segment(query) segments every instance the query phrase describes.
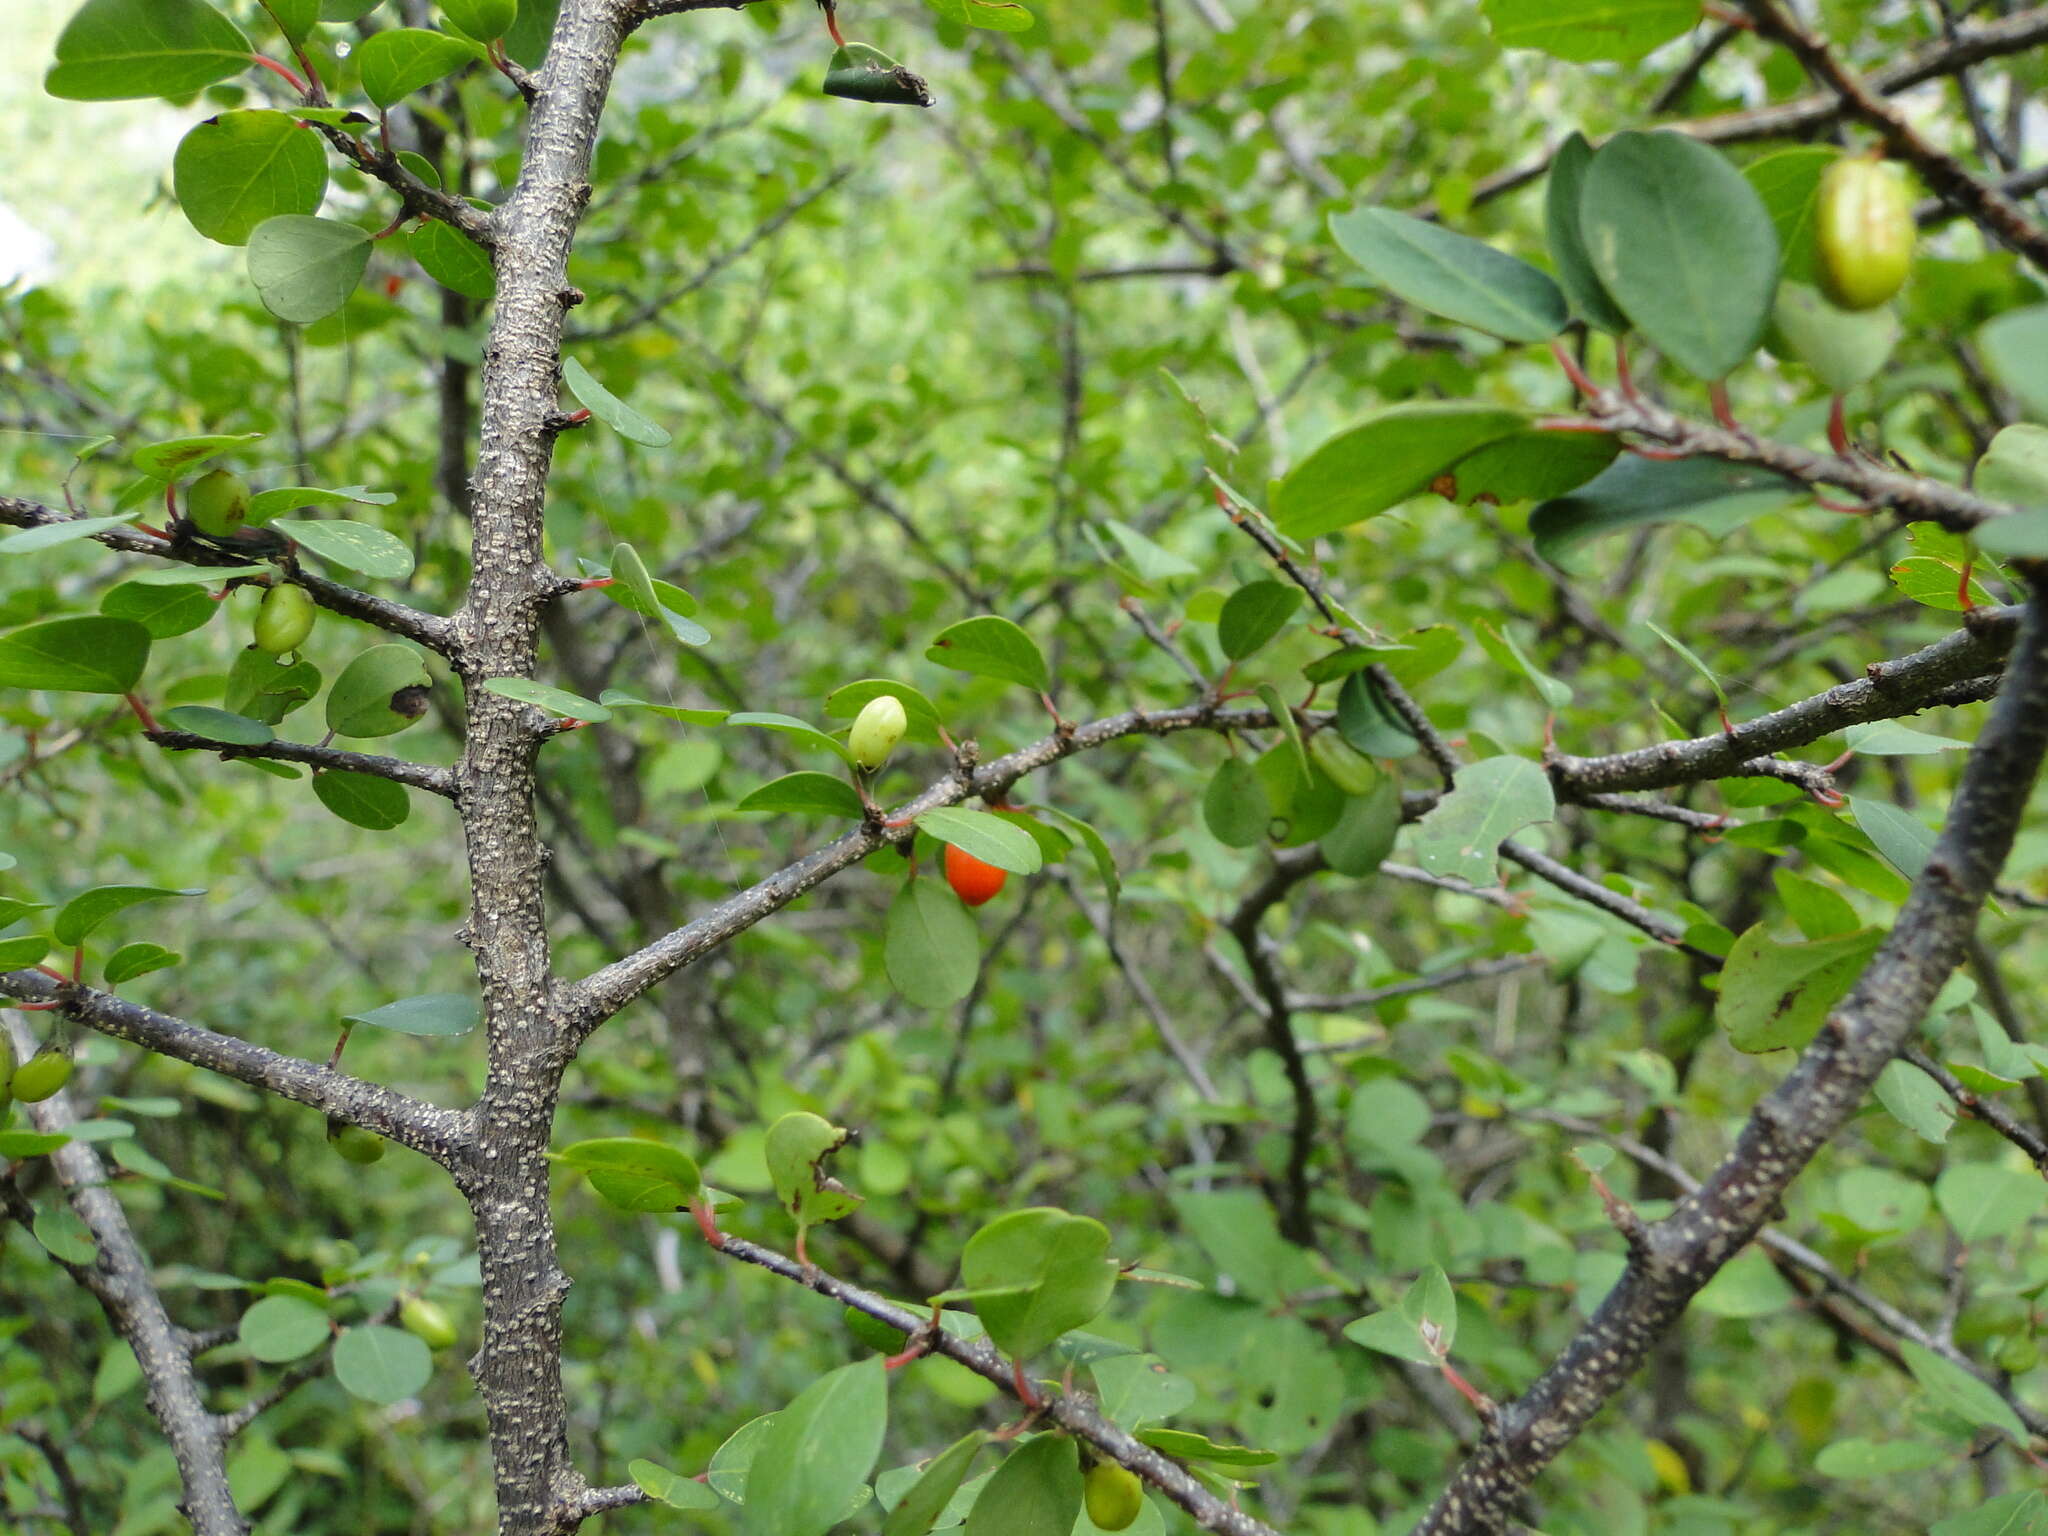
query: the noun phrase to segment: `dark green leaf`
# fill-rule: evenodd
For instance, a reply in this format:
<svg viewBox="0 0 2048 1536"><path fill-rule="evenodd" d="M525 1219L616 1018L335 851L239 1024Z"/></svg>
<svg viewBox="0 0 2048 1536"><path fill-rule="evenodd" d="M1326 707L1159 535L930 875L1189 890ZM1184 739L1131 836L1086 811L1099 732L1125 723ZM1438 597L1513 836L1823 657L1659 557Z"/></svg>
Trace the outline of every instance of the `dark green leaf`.
<svg viewBox="0 0 2048 1536"><path fill-rule="evenodd" d="M1423 401L1389 407L1323 443L1283 479L1274 500L1274 519L1282 532L1297 540L1313 538L1369 518L1429 488L1433 481L1475 450L1522 431L1530 419L1520 412L1472 402Z"/></svg>
<svg viewBox="0 0 2048 1536"><path fill-rule="evenodd" d="M408 1331L383 1325L361 1325L344 1330L334 1344L332 1359L334 1379L350 1394L381 1406L392 1406L418 1394L432 1378L432 1358L427 1345Z"/></svg>
<svg viewBox="0 0 2048 1536"><path fill-rule="evenodd" d="M150 631L133 620L104 617L77 617L46 621L0 636L0 687L6 687L100 694L123 694L135 688L146 665L151 643Z"/></svg>
<svg viewBox="0 0 2048 1536"><path fill-rule="evenodd" d="M1594 153L1581 132L1573 131L1558 148L1551 162L1546 185L1546 236L1559 281L1575 313L1593 327L1619 335L1628 330L1628 322L1601 283L1585 249L1579 219L1585 173Z"/></svg>
<svg viewBox="0 0 2048 1536"><path fill-rule="evenodd" d="M179 204L198 233L230 247L246 244L257 225L276 215L314 215L323 201L327 184L326 150L320 136L284 113L266 110L227 111L192 128L181 141L173 160L174 191Z"/></svg>
<svg viewBox="0 0 2048 1536"><path fill-rule="evenodd" d="M410 812L409 794L403 785L379 777L343 770L327 770L314 775L313 791L322 805L339 818L352 824L373 831L389 830L406 822Z"/></svg>
<svg viewBox="0 0 2048 1536"><path fill-rule="evenodd" d="M1551 278L1536 267L1440 225L1387 209L1367 207L1329 216L1329 227L1340 248L1378 285L1426 311L1512 341L1539 343L1557 334L1570 319L1565 296Z"/></svg>
<svg viewBox="0 0 2048 1536"><path fill-rule="evenodd" d="M246 746L260 746L274 740L274 732L268 724L233 712L208 706L188 705L164 710L161 722L172 729L187 732L225 743Z"/></svg>
<svg viewBox="0 0 2048 1536"><path fill-rule="evenodd" d="M1014 1450L995 1472L967 1516L964 1536L1071 1536L1082 1507L1083 1484L1075 1441L1064 1435L1042 1434Z"/></svg>
<svg viewBox="0 0 2048 1536"><path fill-rule="evenodd" d="M358 46L354 58L360 70L363 90L379 108L389 108L409 94L443 78L482 56L475 46L459 38L430 30L400 27L376 32Z"/></svg>
<svg viewBox="0 0 2048 1536"><path fill-rule="evenodd" d="M233 23L201 0L87 0L60 33L44 86L51 95L77 101L186 96L249 67L250 43Z"/></svg>
<svg viewBox="0 0 2048 1536"><path fill-rule="evenodd" d="M1304 599L1301 589L1295 585L1274 580L1262 580L1242 586L1226 600L1218 624L1218 638L1225 655L1232 660L1240 660L1254 653L1281 631Z"/></svg>
<svg viewBox="0 0 2048 1536"><path fill-rule="evenodd" d="M1007 681L1040 692L1050 692L1050 673L1036 643L1018 625L1001 616L985 615L958 622L940 633L926 653L927 659L962 672Z"/></svg>
<svg viewBox="0 0 2048 1536"><path fill-rule="evenodd" d="M991 813L956 806L936 808L917 817L918 828L939 840L956 846L981 861L1010 872L1025 875L1037 873L1042 866L1041 850L1029 833Z"/></svg>
<svg viewBox="0 0 2048 1536"><path fill-rule="evenodd" d="M66 948L76 947L110 918L133 906L163 900L204 894L203 888L169 888L141 885L104 885L84 891L64 904L55 917L52 932L57 944Z"/></svg>
<svg viewBox="0 0 2048 1536"><path fill-rule="evenodd" d="M787 775L756 787L733 806L736 811L844 816L856 820L862 819L866 813L857 791L843 779L812 770Z"/></svg>
<svg viewBox="0 0 2048 1536"><path fill-rule="evenodd" d="M750 1463L741 1525L747 1536L820 1536L845 1517L851 1505L864 1498L868 1477L880 1452L888 1417L887 1376L879 1355L825 1374L775 1415Z"/></svg>
<svg viewBox="0 0 2048 1536"><path fill-rule="evenodd" d="M361 1012L343 1015L344 1022L370 1026L421 1037L455 1037L469 1033L480 1021L480 1006L476 997L467 993L427 994L400 1000Z"/></svg>
<svg viewBox="0 0 2048 1536"><path fill-rule="evenodd" d="M891 902L886 921L884 953L886 971L893 985L911 1003L924 1007L945 1007L965 996L972 988L980 967L980 947L977 926L960 900L942 880L911 879Z"/></svg>
<svg viewBox="0 0 2048 1536"><path fill-rule="evenodd" d="M373 578L401 579L411 574L415 565L412 552L404 542L385 530L368 524L338 519L309 520L281 519L272 526L306 550L331 563Z"/></svg>

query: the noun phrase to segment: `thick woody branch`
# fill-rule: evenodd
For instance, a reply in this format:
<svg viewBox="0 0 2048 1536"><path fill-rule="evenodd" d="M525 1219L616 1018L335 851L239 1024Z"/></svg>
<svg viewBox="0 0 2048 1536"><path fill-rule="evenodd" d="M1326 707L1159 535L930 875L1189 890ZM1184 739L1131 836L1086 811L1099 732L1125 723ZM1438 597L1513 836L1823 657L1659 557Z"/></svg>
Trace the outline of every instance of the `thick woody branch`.
<svg viewBox="0 0 2048 1536"><path fill-rule="evenodd" d="M47 1156L73 1210L91 1236L97 1252L93 1263L63 1266L98 1301L116 1335L131 1347L141 1371L148 1404L174 1454L183 1491L179 1507L197 1536L246 1536L249 1527L235 1504L227 1477L225 1437L216 1418L206 1409L181 1330L170 1320L144 1255L119 1202L107 1187L104 1167L90 1142L71 1140ZM43 1133L65 1133L77 1121L67 1091L27 1107L33 1126ZM25 1227L34 1217L12 1177L0 1180L0 1199ZM33 1039L16 1018L4 1027L16 1054L26 1060Z"/></svg>
<svg viewBox="0 0 2048 1536"><path fill-rule="evenodd" d="M1996 672L2013 643L2021 612L2018 607L1976 610L1965 618L1965 627L1906 657L1870 664L1863 677L1712 735L1600 757L1550 756L1545 763L1560 799L1663 788L1761 771L1757 759L1812 743L1854 725L1895 718L1929 707L1978 701L1991 696L1998 686Z"/></svg>
<svg viewBox="0 0 2048 1536"><path fill-rule="evenodd" d="M2048 274L2048 228L2028 217L2017 202L1994 184L1978 177L1953 156L1935 146L1915 129L1909 117L1877 88L1847 66L1820 35L1808 29L1775 0L1741 0L1760 35L1782 45L1796 57L1816 83L1835 93L1845 113L1877 129L1891 153L1915 168L1932 191L1965 211L1980 227L2026 257L2040 271Z"/></svg>
<svg viewBox="0 0 2048 1536"><path fill-rule="evenodd" d="M1177 1462L1141 1442L1108 1419L1092 1398L1076 1392L1059 1392L1042 1398L1042 1415L1107 1459L1117 1462L1151 1484L1186 1512L1200 1528L1226 1536L1279 1536L1268 1525L1219 1498ZM930 1330L928 1318L758 1244L728 1235L717 1251L728 1257L751 1263L859 1311L928 1344L928 1352L954 1360L1013 1396L1019 1396L1017 1368L985 1337L964 1341L943 1330Z"/></svg>
<svg viewBox="0 0 2048 1536"><path fill-rule="evenodd" d="M1020 779L1064 759L1136 735L1162 736L1195 729L1229 732L1270 728L1275 722L1266 708L1224 710L1211 703L1160 712L1131 711L1060 731L965 774L956 770L880 820L870 821L723 902L695 920L566 988L562 1004L577 1043L642 992L730 941L734 937L883 846L913 838L915 816L974 797L998 798Z"/></svg>
<svg viewBox="0 0 2048 1536"><path fill-rule="evenodd" d="M257 745L228 743L186 730L162 730L146 734L153 743L169 751L211 751L223 759L261 758L309 766L313 768L366 774L451 799L457 794L453 775L446 769L388 756L366 754L315 745L275 740Z"/></svg>
<svg viewBox="0 0 2048 1536"><path fill-rule="evenodd" d="M319 606L415 641L448 658L455 654L453 630L446 619L337 583L299 568L289 578L304 588ZM243 555L194 542L176 542L133 528L114 528L92 536L109 549L200 567L234 567L269 558L266 550ZM0 495L0 525L30 528L75 521L70 513L22 498Z"/></svg>
<svg viewBox="0 0 2048 1536"><path fill-rule="evenodd" d="M2048 615L2038 597L2028 607L2005 686L1967 762L1944 828L1887 939L1787 1077L1756 1106L1731 1152L1666 1218L1647 1229L1622 1278L1563 1352L1523 1396L1505 1407L1420 1524L1414 1536L1490 1536L1508 1529L1511 1509L1522 1492L1624 1384L1701 1288L1764 1228L1793 1179L1859 1107L1880 1072L1906 1047L1937 992L1964 957L1982 907L2011 848L2048 748Z"/></svg>
<svg viewBox="0 0 2048 1536"><path fill-rule="evenodd" d="M467 1150L469 1133L460 1114L311 1062L198 1026L99 990L58 980L36 969L0 973L0 995L24 1002L57 1003L61 1014L102 1034L214 1072L374 1132L449 1166Z"/></svg>

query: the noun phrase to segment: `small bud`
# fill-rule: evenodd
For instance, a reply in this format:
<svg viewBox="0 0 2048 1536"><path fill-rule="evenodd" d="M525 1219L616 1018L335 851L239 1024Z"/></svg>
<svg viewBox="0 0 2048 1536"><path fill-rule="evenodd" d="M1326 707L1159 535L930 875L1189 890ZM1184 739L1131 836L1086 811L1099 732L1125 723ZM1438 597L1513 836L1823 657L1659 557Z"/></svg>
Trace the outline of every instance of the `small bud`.
<svg viewBox="0 0 2048 1536"><path fill-rule="evenodd" d="M1848 311L1863 311L1882 305L1901 289L1911 268L1917 232L1910 191L1900 167L1859 155L1836 160L1822 176L1817 197L1815 234L1820 286L1831 302Z"/></svg>
<svg viewBox="0 0 2048 1536"><path fill-rule="evenodd" d="M437 1303L419 1296L407 1296L401 1304L399 1318L402 1326L436 1351L452 1347L458 1340L458 1331L446 1310Z"/></svg>
<svg viewBox="0 0 2048 1536"><path fill-rule="evenodd" d="M254 623L254 643L260 649L273 655L282 656L298 650L312 631L317 610L311 598L304 589L294 584L280 583L266 591Z"/></svg>
<svg viewBox="0 0 2048 1536"><path fill-rule="evenodd" d="M345 1160L358 1165L374 1164L383 1157L386 1149L383 1139L364 1128L343 1122L330 1117L327 1123L327 1134L337 1153Z"/></svg>
<svg viewBox="0 0 2048 1536"><path fill-rule="evenodd" d="M886 762L907 729L907 716L903 704L894 695L880 695L868 702L856 718L849 735L849 747L856 763L863 771L874 772Z"/></svg>
<svg viewBox="0 0 2048 1536"><path fill-rule="evenodd" d="M247 521L250 505L250 489L241 476L227 469L217 468L198 478L187 489L185 496L185 517L200 533L213 538L229 537Z"/></svg>

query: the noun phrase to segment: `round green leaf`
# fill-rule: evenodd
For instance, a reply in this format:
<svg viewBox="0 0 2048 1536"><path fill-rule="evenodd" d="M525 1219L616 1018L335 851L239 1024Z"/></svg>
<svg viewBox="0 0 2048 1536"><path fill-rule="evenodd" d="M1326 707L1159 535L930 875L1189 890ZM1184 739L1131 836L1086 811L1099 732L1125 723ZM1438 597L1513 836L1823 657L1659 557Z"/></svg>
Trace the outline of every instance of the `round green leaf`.
<svg viewBox="0 0 2048 1536"><path fill-rule="evenodd" d="M267 310L284 321L305 324L339 311L359 282L367 265L372 243L370 234L354 225L303 215L282 215L264 220L250 233L247 243L247 272Z"/></svg>
<svg viewBox="0 0 2048 1536"><path fill-rule="evenodd" d="M1273 814L1262 780L1253 765L1241 758L1231 757L1222 762L1203 795L1202 810L1204 822L1213 836L1227 847L1248 848L1264 843Z"/></svg>
<svg viewBox="0 0 2048 1536"><path fill-rule="evenodd" d="M681 1150L662 1143L636 1137L591 1139L575 1143L549 1157L585 1175L599 1196L617 1209L635 1212L671 1212L683 1210L701 1195L703 1187L697 1162Z"/></svg>
<svg viewBox="0 0 2048 1536"><path fill-rule="evenodd" d="M383 1406L391 1406L417 1394L432 1378L432 1358L427 1344L405 1330L382 1325L365 1325L346 1329L335 1342L332 1359L335 1378L352 1395Z"/></svg>
<svg viewBox="0 0 2048 1536"><path fill-rule="evenodd" d="M235 25L203 0L87 0L57 38L54 63L45 76L45 89L53 96L75 100L103 100L186 96L250 67L251 44Z"/></svg>
<svg viewBox="0 0 2048 1536"><path fill-rule="evenodd" d="M1006 1352L1020 1359L1039 1353L1063 1334L1086 1325L1102 1312L1114 1289L1119 1267L1108 1255L1110 1234L1101 1223L1051 1207L1035 1207L1002 1215L979 1229L961 1251L961 1281L993 1341Z"/></svg>
<svg viewBox="0 0 2048 1536"><path fill-rule="evenodd" d="M316 797L331 813L353 825L375 831L391 830L409 819L410 799L405 786L380 777L343 770L326 770L315 775L312 788Z"/></svg>
<svg viewBox="0 0 2048 1536"><path fill-rule="evenodd" d="M1225 601L1218 623L1218 638L1225 655L1234 662L1255 653L1281 631L1304 599L1301 589L1293 584L1276 580L1260 580L1241 587Z"/></svg>
<svg viewBox="0 0 2048 1536"><path fill-rule="evenodd" d="M108 589L100 596L100 611L109 617L132 620L143 625L153 639L168 638L200 628L220 609L204 590L192 585L163 586L127 581Z"/></svg>
<svg viewBox="0 0 2048 1536"><path fill-rule="evenodd" d="M363 42L355 52L364 91L377 106L387 109L409 94L443 78L480 57L477 47L459 38L429 30L400 27L377 32Z"/></svg>
<svg viewBox="0 0 2048 1536"><path fill-rule="evenodd" d="M374 737L392 734L414 723L425 711L425 692L431 685L431 678L421 654L408 645L392 643L375 646L354 658L335 681L328 695L325 718L328 727L340 736Z"/></svg>
<svg viewBox="0 0 2048 1536"><path fill-rule="evenodd" d="M424 271L442 286L481 302L490 301L496 294L496 279L489 254L458 229L439 220L430 220L408 235L408 251Z"/></svg>
<svg viewBox="0 0 2048 1536"><path fill-rule="evenodd" d="M1050 691L1050 674L1039 647L1023 629L1010 620L993 614L963 620L943 630L926 652L926 658L941 665L973 675L1000 679L1041 692Z"/></svg>
<svg viewBox="0 0 2048 1536"><path fill-rule="evenodd" d="M1070 1536L1083 1503L1083 1482L1075 1441L1062 1434L1041 1434L1012 1452L997 1468L970 1511L965 1524L965 1536Z"/></svg>
<svg viewBox="0 0 2048 1536"><path fill-rule="evenodd" d="M1624 132L1605 143L1586 171L1581 204L1581 233L1595 270L1609 294L1642 334L1681 367L1703 379L1718 381L1749 357L1762 337L1778 281L1779 246L1772 220L1757 193L1729 161L1712 148L1682 134Z"/></svg>
<svg viewBox="0 0 2048 1536"><path fill-rule="evenodd" d="M488 43L504 36L514 23L519 9L517 0L440 0L440 9L451 25L466 36L480 43Z"/></svg>
<svg viewBox="0 0 2048 1536"><path fill-rule="evenodd" d="M0 687L105 694L125 694L135 687L145 667L151 643L150 631L134 620L106 617L78 617L45 621L0 636Z"/></svg>
<svg viewBox="0 0 2048 1536"><path fill-rule="evenodd" d="M272 526L303 548L333 564L375 578L403 579L415 568L412 552L403 541L385 530L371 525L342 519L307 520L282 518Z"/></svg>
<svg viewBox="0 0 2048 1536"><path fill-rule="evenodd" d="M116 914L136 905L162 900L204 894L203 888L164 888L141 885L105 885L86 890L65 903L54 920L52 931L58 945L68 948L78 946L103 923Z"/></svg>
<svg viewBox="0 0 2048 1536"><path fill-rule="evenodd" d="M1286 476L1274 497L1273 516L1281 531L1297 541L1317 537L1376 515L1425 490L1440 475L1480 448L1520 432L1531 420L1525 413L1471 401L1417 401L1387 408L1324 442Z"/></svg>
<svg viewBox="0 0 2048 1536"><path fill-rule="evenodd" d="M1442 226L1389 209L1368 207L1330 216L1329 227L1338 245L1379 286L1426 311L1510 341L1541 342L1555 336L1571 318L1565 297L1551 277L1528 263Z"/></svg>
<svg viewBox="0 0 2048 1536"><path fill-rule="evenodd" d="M941 880L913 879L907 882L891 903L885 924L884 965L892 984L910 1003L925 1007L944 1007L963 998L972 988L980 966L980 947L977 926L960 900Z"/></svg>
<svg viewBox="0 0 2048 1536"><path fill-rule="evenodd" d="M104 977L109 986L116 986L155 971L175 966L182 961L182 955L154 943L138 942L122 946L105 962Z"/></svg>
<svg viewBox="0 0 2048 1536"><path fill-rule="evenodd" d="M1418 824L1416 853L1419 864L1430 873L1452 876L1482 887L1497 884L1497 849L1504 840L1530 825L1552 819L1556 802L1549 779L1539 764L1524 758L1503 755L1458 769L1453 787Z"/></svg>
<svg viewBox="0 0 2048 1536"><path fill-rule="evenodd" d="M859 795L844 779L813 771L804 771L787 775L759 786L742 798L733 808L737 811L842 816L858 820L866 814Z"/></svg>
<svg viewBox="0 0 2048 1536"><path fill-rule="evenodd" d="M975 858L1009 872L1025 875L1037 873L1042 866L1042 852L1030 833L996 815L955 806L936 808L917 817L917 827L935 838L958 847Z"/></svg>
<svg viewBox="0 0 2048 1536"><path fill-rule="evenodd" d="M322 204L328 180L323 140L286 114L267 110L226 111L193 127L183 138L173 158L173 187L180 206L198 233L225 245L245 245L258 224L277 215L313 215Z"/></svg>
<svg viewBox="0 0 2048 1536"><path fill-rule="evenodd" d="M295 1295L273 1295L260 1298L242 1315L237 1336L255 1360L275 1364L301 1358L328 1341L331 1333L330 1316L320 1307Z"/></svg>

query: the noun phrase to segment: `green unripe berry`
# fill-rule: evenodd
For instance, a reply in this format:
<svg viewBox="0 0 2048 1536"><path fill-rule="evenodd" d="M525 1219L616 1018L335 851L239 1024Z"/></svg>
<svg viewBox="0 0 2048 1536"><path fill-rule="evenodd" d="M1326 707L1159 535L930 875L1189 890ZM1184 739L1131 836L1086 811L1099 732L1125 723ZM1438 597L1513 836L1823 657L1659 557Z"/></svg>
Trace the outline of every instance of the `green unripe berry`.
<svg viewBox="0 0 2048 1536"><path fill-rule="evenodd" d="M1831 303L1850 311L1869 310L1886 302L1901 289L1911 268L1917 233L1909 187L1898 166L1855 155L1834 162L1823 175L1817 197L1815 233L1819 284Z"/></svg>
<svg viewBox="0 0 2048 1536"><path fill-rule="evenodd" d="M185 516L200 533L216 538L229 537L247 521L251 498L247 482L234 472L223 468L217 468L198 478L187 488L185 496Z"/></svg>
<svg viewBox="0 0 2048 1536"><path fill-rule="evenodd" d="M1137 1476L1119 1464L1100 1461L1088 1470L1084 1482L1085 1505L1089 1519L1101 1530L1114 1532L1126 1529L1136 1521L1144 1505L1143 1487Z"/></svg>
<svg viewBox="0 0 2048 1536"><path fill-rule="evenodd" d="M73 1068L71 1057L63 1051L45 1050L14 1068L10 1087L14 1096L26 1103L45 1101L62 1089L69 1081Z"/></svg>
<svg viewBox="0 0 2048 1536"><path fill-rule="evenodd" d="M401 1304L399 1319L403 1327L427 1344L433 1350L447 1349L458 1341L458 1331L446 1310L437 1303L419 1296L407 1296Z"/></svg>
<svg viewBox="0 0 2048 1536"><path fill-rule="evenodd" d="M2016 1376L2032 1369L2039 1363L2041 1352L2038 1341L2033 1337L2022 1334L2015 1334L2002 1342L1997 1352L1996 1361L2000 1368Z"/></svg>
<svg viewBox="0 0 2048 1536"><path fill-rule="evenodd" d="M254 643L260 649L273 655L281 656L299 650L313 629L317 608L303 587L281 582L266 591L254 622Z"/></svg>
<svg viewBox="0 0 2048 1536"><path fill-rule="evenodd" d="M849 747L857 765L864 771L873 772L884 764L906 732L908 722L903 703L893 695L880 695L865 705L856 718L849 735Z"/></svg>
<svg viewBox="0 0 2048 1536"><path fill-rule="evenodd" d="M386 1148L383 1139L360 1127L330 1121L328 1135L335 1149L345 1160L358 1165L374 1164L384 1156Z"/></svg>

